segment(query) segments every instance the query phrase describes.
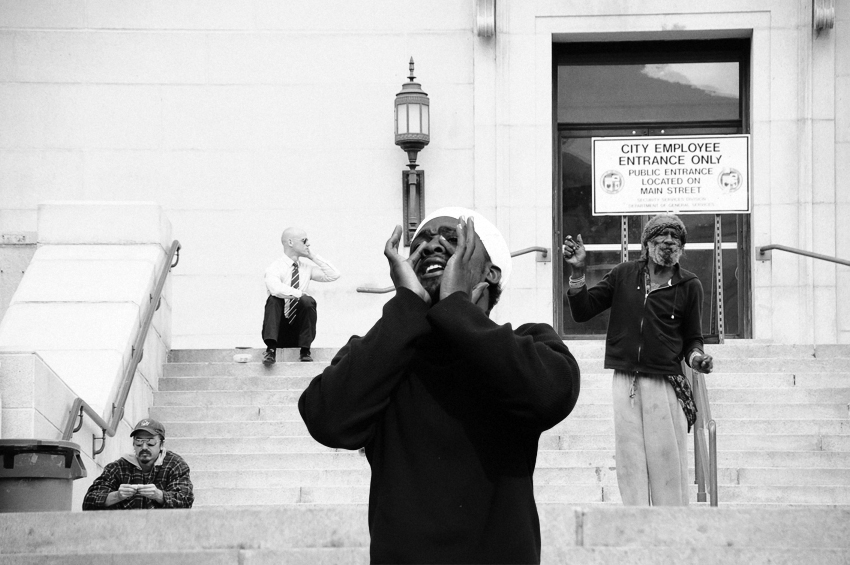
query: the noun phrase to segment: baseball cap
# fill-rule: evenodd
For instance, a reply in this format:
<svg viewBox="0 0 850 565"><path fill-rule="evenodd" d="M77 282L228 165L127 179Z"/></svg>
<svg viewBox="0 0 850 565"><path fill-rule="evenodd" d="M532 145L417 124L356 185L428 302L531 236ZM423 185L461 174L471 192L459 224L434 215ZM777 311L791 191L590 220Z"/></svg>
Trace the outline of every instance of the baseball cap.
<svg viewBox="0 0 850 565"><path fill-rule="evenodd" d="M145 430L153 435L158 435L165 440L165 429L162 423L156 420L150 418L146 418L139 421L131 432L130 436L132 437L139 431Z"/></svg>

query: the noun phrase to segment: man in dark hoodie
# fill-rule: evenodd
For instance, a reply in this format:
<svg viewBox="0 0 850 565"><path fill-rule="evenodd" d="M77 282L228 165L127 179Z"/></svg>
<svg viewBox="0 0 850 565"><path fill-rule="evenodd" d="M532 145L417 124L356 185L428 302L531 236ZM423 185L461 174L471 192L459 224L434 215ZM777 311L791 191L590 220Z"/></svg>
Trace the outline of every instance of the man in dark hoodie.
<svg viewBox="0 0 850 565"><path fill-rule="evenodd" d="M194 500L189 465L175 452L167 452L164 446L165 438L165 427L157 420L146 418L139 421L131 433L134 451L107 465L100 476L90 486L83 500L83 510L174 508L191 508Z"/></svg>
<svg viewBox="0 0 850 565"><path fill-rule="evenodd" d="M613 396L617 474L622 501L627 505L688 505L687 433L696 413L689 384L681 369L682 359L698 372L709 373L713 368L712 356L704 354L701 327L702 286L696 276L678 265L688 235L685 226L676 215L659 214L648 221L642 233L642 253L639 260L619 264L590 290L585 283L585 250L581 235L566 238L563 251L565 260L571 267L568 296L571 312L575 321L584 322L611 308L606 341L605 368L614 369Z"/></svg>
<svg viewBox="0 0 850 565"><path fill-rule="evenodd" d="M397 226L384 248L397 294L384 305L382 316L364 337L353 337L322 374L314 379L299 399L299 410L313 438L330 447L352 449L364 448L372 470L369 509L372 563L539 563L541 543L539 521L532 487L539 435L569 415L579 395L579 370L576 361L553 328L546 324L498 325L488 317L511 273L510 254L503 238L491 223L470 209L446 208L427 216L414 235L408 260L398 254L401 226Z"/></svg>

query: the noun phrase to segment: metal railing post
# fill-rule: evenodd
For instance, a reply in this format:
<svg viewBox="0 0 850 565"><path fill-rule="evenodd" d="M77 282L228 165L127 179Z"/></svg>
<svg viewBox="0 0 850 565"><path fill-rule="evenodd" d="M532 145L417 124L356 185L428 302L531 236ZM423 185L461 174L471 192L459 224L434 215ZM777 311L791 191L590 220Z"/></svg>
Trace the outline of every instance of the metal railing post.
<svg viewBox="0 0 850 565"><path fill-rule="evenodd" d="M722 259L722 238L721 215L716 213L715 218L714 249L715 269L716 301L717 328L718 332L719 343L723 345L725 338L725 329L723 299L723 282Z"/></svg>

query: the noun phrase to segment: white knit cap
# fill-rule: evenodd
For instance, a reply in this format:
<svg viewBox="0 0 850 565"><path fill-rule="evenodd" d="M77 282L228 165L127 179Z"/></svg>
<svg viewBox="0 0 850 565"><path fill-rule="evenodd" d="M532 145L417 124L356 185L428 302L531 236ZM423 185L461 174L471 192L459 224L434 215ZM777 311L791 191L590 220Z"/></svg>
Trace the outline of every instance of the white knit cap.
<svg viewBox="0 0 850 565"><path fill-rule="evenodd" d="M418 226L414 235L414 239L424 225L432 219L440 217L461 218L473 218L475 230L482 242L493 264L501 269L501 275L499 287L504 289L507 285L511 272L512 265L511 260L511 254L505 240L495 225L479 213L473 210L461 207L446 207L437 210L426 216Z"/></svg>

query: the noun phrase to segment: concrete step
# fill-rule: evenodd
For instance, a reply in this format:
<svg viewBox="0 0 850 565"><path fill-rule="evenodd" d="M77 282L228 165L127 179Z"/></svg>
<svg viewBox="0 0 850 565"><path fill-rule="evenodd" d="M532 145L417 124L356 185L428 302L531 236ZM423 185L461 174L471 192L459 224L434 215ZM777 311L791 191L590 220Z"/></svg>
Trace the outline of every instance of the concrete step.
<svg viewBox="0 0 850 565"><path fill-rule="evenodd" d="M200 488L194 489L195 498L194 507L199 508L225 506L271 506L295 504L344 505L362 505L368 503L369 493L369 485L361 486L299 486L285 487L251 488L238 487L234 488Z"/></svg>
<svg viewBox="0 0 850 565"><path fill-rule="evenodd" d="M814 345L810 344L781 344L758 340L739 340L728 340L723 344L705 344L705 351L714 356L721 359L752 358L850 358L850 346L839 344Z"/></svg>
<svg viewBox="0 0 850 565"><path fill-rule="evenodd" d="M326 447L307 435L300 436L254 437L195 437L169 438L167 442L168 448L186 457L195 453L230 455L236 455L256 453L319 452L349 451Z"/></svg>
<svg viewBox="0 0 850 565"><path fill-rule="evenodd" d="M275 488L302 486L370 486L371 470L366 467L362 469L320 469L298 470L245 469L236 476L232 471L218 470L192 470L191 474L193 485L197 488ZM582 468L538 468L534 476L536 484L561 485L583 484L590 485L617 485L615 470L605 468L580 467ZM730 478L738 475L729 471Z"/></svg>
<svg viewBox="0 0 850 565"><path fill-rule="evenodd" d="M199 507L226 505L258 505L301 504L367 504L369 497L369 485L359 486L350 485L342 486L312 486L290 487L248 488L243 487L227 488L195 488L195 505ZM616 487L606 487L596 484L571 484L569 485L535 485L535 499L542 503L564 503L577 504L606 502L602 489L616 490ZM620 502L618 492L616 502Z"/></svg>
<svg viewBox="0 0 850 565"><path fill-rule="evenodd" d="M173 376L168 378L160 378L159 383L159 391L166 391L295 391L302 392L308 385L314 376L266 376L224 377Z"/></svg>
<svg viewBox="0 0 850 565"><path fill-rule="evenodd" d="M171 352L172 360L165 364L165 376L169 377L173 375L217 376L253 374L261 370L266 374L288 374L309 373L313 371L317 374L327 366L333 357L332 353L315 353L313 363L302 363L298 361L297 352L290 350L273 365L267 367L261 364L262 354L260 350L242 353L251 359L245 363L235 362L232 355L226 358L200 359L193 361L176 361L187 357L176 351ZM783 358L742 356L728 359L720 357L715 360L715 371L712 375L728 373L846 373L850 372L850 357L827 357L823 358L801 357ZM608 372L604 367L604 359L601 354L594 357L576 356L583 374L602 374Z"/></svg>
<svg viewBox="0 0 850 565"><path fill-rule="evenodd" d="M357 451L335 451L329 452L240 454L239 456L224 456L220 454L194 454L187 460L193 470L204 471L220 470L239 471L246 469L278 469L305 470L348 469L361 470L369 468L366 458ZM831 468L842 469L850 468L850 452L800 451L796 452L778 451L718 451L718 466L724 468L777 467L801 469L814 468L826 469ZM538 451L537 468L615 467L613 446L609 449L572 451Z"/></svg>
<svg viewBox="0 0 850 565"><path fill-rule="evenodd" d="M297 405L293 403L282 405L268 405L247 403L240 405L177 406L154 406L150 412L151 416L160 420L165 424L170 434L173 425L184 422L220 421L224 422L277 421L281 420L295 422L301 421ZM293 434L277 432L269 435L293 435ZM303 434L307 434L306 427L302 424ZM303 435L300 432L294 435Z"/></svg>
<svg viewBox="0 0 850 565"><path fill-rule="evenodd" d="M307 486L369 486L372 472L367 468L357 469L246 469L237 474L229 470L192 470L192 480L195 488L289 488ZM848 488L849 469L806 469L803 476L797 468L736 468L720 467L718 471L718 484L723 487L732 486L786 487L799 488L837 487ZM576 485L580 484L617 487L616 469L609 467L598 467L584 467L560 468L538 467L534 475L535 484L541 486ZM690 483L696 484L692 457L689 471Z"/></svg>
<svg viewBox="0 0 850 565"><path fill-rule="evenodd" d="M213 437L169 438L168 443L169 448L183 455L194 453L233 455L256 453L315 452L331 452L340 450L323 446L311 437L304 435L284 437ZM718 450L787 451L826 451L833 452L850 451L850 436L823 436L799 434L795 435L733 434L718 434ZM614 444L614 434L575 434L561 435L547 431L541 436L538 446L538 450L599 450L611 448Z"/></svg>
<svg viewBox="0 0 850 565"><path fill-rule="evenodd" d="M70 521L66 512L0 514L0 530L4 563L68 563L73 564L94 563L221 563L244 564L292 562L282 556L307 555L321 563L368 563L367 553L356 554L366 561L349 561L348 549L368 551L369 541L366 504L324 505L302 503L271 506L200 507L189 510L140 510L76 513ZM850 523L850 509L842 507L770 505L673 508L639 508L600 504L577 505L538 503L544 563L615 563L599 558L611 550L621 563L692 562L696 557L707 556L707 563L845 563L850 545L846 524ZM152 552L139 550L138 532L157 540ZM262 550L280 561L259 561L254 559ZM231 552L238 552L238 561L218 559ZM722 562L712 557L728 551ZM201 553L207 561L194 560ZM339 553L311 553L319 550Z"/></svg>
<svg viewBox="0 0 850 565"><path fill-rule="evenodd" d="M780 467L802 469L819 468L850 469L850 452L796 451L730 451L718 450L718 467L736 467L740 468L755 467Z"/></svg>
<svg viewBox="0 0 850 565"><path fill-rule="evenodd" d="M764 548L753 549L737 547L691 547L690 546L670 547L665 546L648 548L640 547L572 547L557 551L555 555L549 555L544 552L541 558L541 565L550 565L566 563L577 563L593 565L652 565L661 564L698 563L702 565L739 564L762 564L785 565L807 564L830 565L846 565L850 560L850 550L840 549L815 549L811 550Z"/></svg>
<svg viewBox="0 0 850 565"><path fill-rule="evenodd" d="M230 349L175 349L170 351L168 355L168 363L234 363L234 355L248 355L250 363L261 363L265 349L259 348L234 348ZM311 348L311 355L315 361L329 363L340 348ZM299 362L299 356L300 350L296 348L276 349L276 362Z"/></svg>
<svg viewBox="0 0 850 565"><path fill-rule="evenodd" d="M198 406L232 404L248 404L259 398L263 404L279 404L296 403L299 396L313 378L304 376L272 377L198 377L164 378L160 380L160 391L155 393L155 403L159 406ZM850 386L841 388L787 387L757 387L721 388L714 386L708 390L710 402L769 404L784 403L824 403L847 404L850 400ZM584 384L596 384L600 386L583 386L579 399L580 404L611 404L610 377L603 384L598 381Z"/></svg>
<svg viewBox="0 0 850 565"><path fill-rule="evenodd" d="M369 497L369 484L349 484L345 485L319 486L309 485L285 487L266 486L248 487L200 487L195 489L197 508L223 505L250 506L289 504L367 504ZM719 496L722 504L753 503L839 505L850 505L850 486L749 486L719 485ZM570 504L609 503L621 505L622 501L617 484L582 483L562 484L546 484L534 482L535 499L538 504ZM690 485L690 502L697 503L697 485Z"/></svg>
<svg viewBox="0 0 850 565"><path fill-rule="evenodd" d="M358 487L369 487L372 472L368 467L361 469L322 469L294 470L244 469L238 473L228 470L192 470L191 477L195 489L213 489L226 488L261 489L334 486L343 487L353 486ZM592 470L584 471L592 474Z"/></svg>
<svg viewBox="0 0 850 565"><path fill-rule="evenodd" d="M731 548L668 548L573 547L563 549L550 559L544 552L542 559L542 565L566 563L585 563L596 565L646 564L695 562L704 564L735 563L769 563L781 565L795 563L817 563L821 565L846 564L850 558L850 550L836 549L795 550L764 548L753 549ZM143 555L121 554L117 562L123 565L140 565L152 562L162 565L299 565L367 565L369 561L369 548L336 548L251 549L176 551L172 552L150 551ZM19 565L116 565L115 554L102 554L48 555L32 554L15 556L15 563Z"/></svg>
<svg viewBox="0 0 850 565"><path fill-rule="evenodd" d="M199 488L285 488L307 486L369 486L372 471L367 467L360 469L245 469L236 475L231 470L192 470L193 484ZM850 468L806 468L803 474L798 468L780 467L749 468L719 467L718 472L718 485L725 486L795 487L817 488L821 486L847 487L850 476ZM537 467L534 476L535 485L567 485L586 484L617 487L616 469L608 466L595 467ZM696 485L692 454L689 458L689 481Z"/></svg>
<svg viewBox="0 0 850 565"><path fill-rule="evenodd" d="M314 362L310 363L290 362L278 362L270 366L266 366L259 363L231 363L166 363L163 367L163 376L167 378L178 377L204 376L209 377L224 377L228 376L243 377L270 376L290 376L313 377L319 374L328 366L330 362Z"/></svg>
<svg viewBox="0 0 850 565"><path fill-rule="evenodd" d="M722 373L712 373L706 376L706 383L709 390L741 388L761 388L784 389L792 387L797 388L846 388L850 386L850 372L829 372L825 373L807 372L796 373L786 372L764 373L736 373L732 372Z"/></svg>
<svg viewBox="0 0 850 565"><path fill-rule="evenodd" d="M187 461L193 471L237 471L240 475L245 469L258 470L325 470L329 469L368 470L369 466L365 456L357 451L339 451L337 452L286 453L272 453L243 454L225 457L218 454L194 454Z"/></svg>
<svg viewBox="0 0 850 565"><path fill-rule="evenodd" d="M828 486L850 486L850 468L807 468L802 473L798 468L778 467L751 468L728 468L718 469L718 483L724 485L763 486L767 485L776 486L805 486L809 487Z"/></svg>
<svg viewBox="0 0 850 565"><path fill-rule="evenodd" d="M159 379L159 389L164 391L201 390L303 390L319 371L311 367L311 371L300 371L307 374L279 375L267 374L267 370L261 365L257 365L252 374L243 376L204 376L175 374ZM752 388L773 389L804 388L850 388L850 373L787 373L713 373L707 377L708 390ZM581 379L583 393L589 389L604 388L610 393L612 377L612 371L582 372Z"/></svg>
<svg viewBox="0 0 850 565"><path fill-rule="evenodd" d="M850 401L850 386L842 388L809 388L797 387L775 388L708 388L708 395L711 408L716 404L742 404L755 405L800 404L811 405L818 404L842 406L847 406ZM583 387L578 400L578 404L612 404L612 394L609 386L603 387Z"/></svg>
<svg viewBox="0 0 850 565"><path fill-rule="evenodd" d="M850 505L850 486L844 485L802 485L762 486L742 485L738 486L730 485L720 485L718 489L718 497L724 504L731 503L758 503L763 502L784 504L791 503Z"/></svg>
<svg viewBox="0 0 850 565"><path fill-rule="evenodd" d="M850 451L850 436L822 436L811 434L735 434L719 433L717 439L718 450L785 451ZM539 444L539 449L564 450L604 449L614 445L614 434L571 434L569 435L542 435Z"/></svg>
<svg viewBox="0 0 850 565"><path fill-rule="evenodd" d="M729 359L715 358L715 367L709 378L715 374L730 373L808 373L822 373L829 372L846 373L850 372L850 358L841 357L821 358L772 358L743 357ZM582 372L604 373L604 358L577 358Z"/></svg>
<svg viewBox="0 0 850 565"><path fill-rule="evenodd" d="M761 358L771 359L802 358L850 358L850 346L839 344L780 344L759 340L728 340L723 344L706 344L705 348L706 352L720 359ZM230 362L234 354L250 354L252 360L260 362L264 348L232 348L230 349L192 349L172 350L169 354L169 362ZM604 357L605 343L604 338L581 340L568 340L564 342L575 357L587 358L600 358ZM315 360L330 361L340 347L331 348L312 348L312 354ZM278 360L298 361L298 349L278 349ZM284 358L280 357L283 351Z"/></svg>
<svg viewBox="0 0 850 565"><path fill-rule="evenodd" d="M14 555L13 561L0 559L3 564L33 565L146 565L153 563L160 565L279 565L283 563L290 565L367 565L369 561L369 547L346 547L332 548L297 548L272 550L260 549L201 550L181 551L146 551L142 553L100 553L47 555L35 554Z"/></svg>
<svg viewBox="0 0 850 565"><path fill-rule="evenodd" d="M781 389L771 388L731 388L721 389L713 387L708 389L709 400L712 405L716 403L793 404L840 404L847 405L850 400L850 379L847 387L839 388L807 388L797 387Z"/></svg>
<svg viewBox="0 0 850 565"><path fill-rule="evenodd" d="M791 375L799 379L803 375L811 374L816 375L832 374L846 377L850 375L850 360L841 359L809 360L798 359L765 361L750 359L733 360L726 367L720 362L715 362L715 371L708 376L709 387L714 379L729 377L733 381L747 378L751 375L763 375L768 374ZM300 363L296 362L278 362L270 366L266 366L259 363L231 363L168 363L164 365L164 377L169 378L196 376L218 377L231 376L249 377L254 376L317 376L328 366L329 362ZM583 379L591 379L602 378L610 380L613 371L605 369L602 359L579 359L579 366Z"/></svg>
<svg viewBox="0 0 850 565"><path fill-rule="evenodd" d="M151 410L151 415L169 425L178 422L209 420L233 421L242 420L300 420L297 404L298 393L270 392L265 394L258 392L235 393L244 395L236 399L227 393L207 392L203 393L177 392L155 393L157 404ZM722 403L711 403L711 416L718 422L728 419L775 419L778 415L787 420L833 419L846 421L850 412L846 403L824 404L777 403L772 404ZM613 418L613 409L611 403L593 403L579 399L572 413L565 421L569 423L586 418ZM193 394L199 396L196 403L191 402ZM238 400L239 404L230 404L231 400ZM279 433L273 435L292 435Z"/></svg>
<svg viewBox="0 0 850 565"><path fill-rule="evenodd" d="M297 436L309 436L306 426L297 414L292 411L292 418L284 420L242 420L224 421L217 417L204 420L183 421L166 419L155 406L151 411L152 417L163 420L167 426L169 440L187 437L208 438L255 438ZM850 423L845 419L824 419L776 420L774 415L768 418L737 418L718 420L718 435L727 434L813 434L850 436ZM571 416L558 424L546 433L567 435L586 434L607 434L613 436L613 420L610 415L606 417L588 417L582 418Z"/></svg>

